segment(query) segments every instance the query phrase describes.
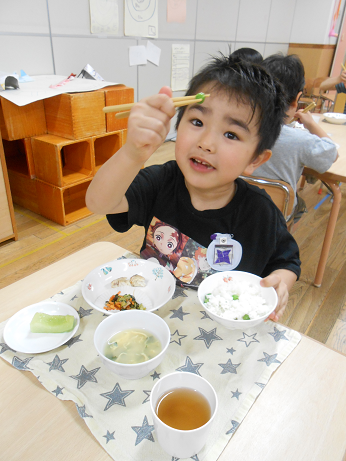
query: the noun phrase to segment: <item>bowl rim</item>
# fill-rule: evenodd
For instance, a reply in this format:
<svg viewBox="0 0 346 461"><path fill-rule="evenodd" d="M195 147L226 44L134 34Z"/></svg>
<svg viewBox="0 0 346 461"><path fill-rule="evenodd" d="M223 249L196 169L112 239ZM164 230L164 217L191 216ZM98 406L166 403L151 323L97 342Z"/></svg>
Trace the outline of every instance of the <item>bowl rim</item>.
<svg viewBox="0 0 346 461"><path fill-rule="evenodd" d="M162 348L161 352L152 358L146 361L135 364L127 364L116 362L106 357L102 351L96 346L95 339L97 332L102 324L107 321L110 322L111 316L109 316L102 320L96 328L94 334L94 346L99 356L109 364L115 364L121 368L128 369L142 365L142 366L148 364L156 359L158 359L161 355L165 353L170 343L171 334L168 325L161 317L154 313L149 311L135 310L130 311L118 311L122 315L132 312L137 314L134 315L156 315L159 320L162 321L162 324L168 333L167 344ZM119 330L112 335L120 332L125 330ZM125 328L130 330L131 328Z"/></svg>
<svg viewBox="0 0 346 461"><path fill-rule="evenodd" d="M234 319L229 319L216 314L206 307L204 302L201 301L200 294L200 288L204 281L211 277L221 274L246 274L254 277L259 281L263 279L262 277L256 275L249 272L243 271L225 271L223 272L218 272L211 275L205 279L203 281L200 285L198 289L198 298L201 303L203 308L207 311L207 313L214 317L223 321L230 322L247 322L248 325L250 321L251 322L258 322L265 319L276 309L278 302L278 298L276 290L272 287L261 287L264 288L269 288L274 290L276 303L275 301L274 308L264 315L255 319L251 319L247 320L241 319L238 320Z"/></svg>
<svg viewBox="0 0 346 461"><path fill-rule="evenodd" d="M108 316L111 316L118 313L123 311L109 311L100 308L94 304L91 300L87 300L85 295L87 294L87 278L94 272L99 271L105 266L119 262L119 263L128 261L137 260L141 261L140 265L141 264L147 264L155 266L161 267L168 273L172 283L173 287L172 293L170 297L165 301L158 306L153 308L149 310L140 310L138 311L151 312L156 311L172 299L175 291L176 285L175 279L171 272L166 269L165 267L148 260L140 258L120 258L122 259L117 259L106 262L96 267L90 271L85 276L82 282L81 290L84 301L93 308L98 311ZM133 308L131 311L135 311Z"/></svg>

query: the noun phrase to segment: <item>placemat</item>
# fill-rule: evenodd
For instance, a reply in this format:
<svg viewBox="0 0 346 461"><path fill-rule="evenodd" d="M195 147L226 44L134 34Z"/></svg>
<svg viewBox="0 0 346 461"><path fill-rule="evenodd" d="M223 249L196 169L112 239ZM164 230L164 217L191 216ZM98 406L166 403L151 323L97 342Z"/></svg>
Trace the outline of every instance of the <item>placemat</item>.
<svg viewBox="0 0 346 461"><path fill-rule="evenodd" d="M110 372L101 362L94 347L93 338L95 329L105 317L101 312L95 310L84 301L81 292L82 280L57 294L50 299L68 304L75 308L80 317L80 326L75 336L62 346L52 351L40 354L23 354L9 349L3 339L4 321L0 326L0 356L19 370L29 371L37 377L46 389L60 399L73 401L79 414L100 444L114 460L121 461L165 460L178 461L165 453L156 441L149 400L151 390L156 381L165 375L175 371L196 373L209 381L215 388L219 401L218 413L205 447L191 459L197 461L216 461L274 372L302 339L299 333L270 321L252 329L242 330L228 330L211 319L199 303L196 291L177 287L172 300L154 313L166 320L171 332L171 341L163 363L147 376L139 380L126 380Z"/></svg>

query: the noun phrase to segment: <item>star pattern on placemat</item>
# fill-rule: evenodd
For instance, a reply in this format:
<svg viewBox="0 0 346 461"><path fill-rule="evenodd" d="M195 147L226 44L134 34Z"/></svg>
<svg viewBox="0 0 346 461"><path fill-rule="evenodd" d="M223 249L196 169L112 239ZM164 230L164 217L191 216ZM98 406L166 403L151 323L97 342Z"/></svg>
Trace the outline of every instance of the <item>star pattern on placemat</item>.
<svg viewBox="0 0 346 461"><path fill-rule="evenodd" d="M149 401L150 399L151 390L143 390L143 391L146 395L147 396L143 402L141 403L143 404Z"/></svg>
<svg viewBox="0 0 346 461"><path fill-rule="evenodd" d="M184 312L182 306L177 309L174 309L170 311L173 313L170 319L177 318L183 321L185 315L190 315L190 313Z"/></svg>
<svg viewBox="0 0 346 461"><path fill-rule="evenodd" d="M282 363L276 359L276 358L278 354L276 354L270 355L265 352L263 352L263 353L265 357L261 359L257 360L260 362L265 362L267 366L269 366L273 363L280 363L278 364Z"/></svg>
<svg viewBox="0 0 346 461"><path fill-rule="evenodd" d="M23 359L23 360L18 357L14 356L12 360L12 364L16 369L21 370L33 370L27 366L28 364L34 357L31 357Z"/></svg>
<svg viewBox="0 0 346 461"><path fill-rule="evenodd" d="M70 377L78 381L77 386L78 389L82 388L87 382L92 382L96 383L98 382L96 378L95 379L95 374L97 373L100 368L100 367L94 369L89 371L82 364L80 371L78 375L71 375Z"/></svg>
<svg viewBox="0 0 346 461"><path fill-rule="evenodd" d="M226 435L231 434L233 434L236 430L238 428L239 424L237 421L233 420L231 420L232 426L232 428L226 432Z"/></svg>
<svg viewBox="0 0 346 461"><path fill-rule="evenodd" d="M117 382L112 391L100 394L101 396L106 398L109 400L106 405L104 409L104 411L108 411L107 410L114 405L120 405L126 407L125 398L127 397L134 392L136 391L132 390L125 390L123 391L120 386Z"/></svg>
<svg viewBox="0 0 346 461"><path fill-rule="evenodd" d="M55 355L55 356L52 362L45 363L50 366L49 368L49 372L53 370L62 371L60 372L65 372L65 371L62 365L68 361L70 359L63 359L61 360L58 355Z"/></svg>
<svg viewBox="0 0 346 461"><path fill-rule="evenodd" d="M172 299L174 299L178 297L188 297L188 296L182 287L176 285L175 291L173 295Z"/></svg>
<svg viewBox="0 0 346 461"><path fill-rule="evenodd" d="M66 345L70 348L73 345L78 342L82 342L84 340L79 339L81 335L81 334L78 335L68 340L65 344Z"/></svg>
<svg viewBox="0 0 346 461"><path fill-rule="evenodd" d="M177 371L194 373L200 376L201 376L198 370L199 370L204 363L198 363L194 364L189 356L186 357L185 365L180 367L175 370Z"/></svg>
<svg viewBox="0 0 346 461"><path fill-rule="evenodd" d="M80 317L81 318L91 315L92 315L93 308L89 309L83 309L83 308L81 305L78 311L77 311Z"/></svg>
<svg viewBox="0 0 346 461"><path fill-rule="evenodd" d="M86 413L86 407L85 405L81 406L80 406L77 404L75 404L78 412L81 418L86 418L88 417L93 418L93 416Z"/></svg>
<svg viewBox="0 0 346 461"><path fill-rule="evenodd" d="M257 382L255 382L256 385L263 389L265 386L265 384Z"/></svg>
<svg viewBox="0 0 346 461"><path fill-rule="evenodd" d="M59 386L57 386L55 390L52 391L52 394L53 392L56 396L57 397L59 396L57 395L61 395L59 394L63 395L63 392L62 392L64 388L62 388Z"/></svg>
<svg viewBox="0 0 346 461"><path fill-rule="evenodd" d="M259 340L258 340L254 337L258 334L256 333L249 335L244 332L243 333L243 338L236 340L240 342L244 342L247 348L251 343L259 343ZM247 338L252 338L248 342Z"/></svg>
<svg viewBox="0 0 346 461"><path fill-rule="evenodd" d="M221 372L221 374L232 373L237 374L237 370L235 369L242 363L237 364L233 364L230 358L225 364L217 364L223 368L223 369Z"/></svg>
<svg viewBox="0 0 346 461"><path fill-rule="evenodd" d="M209 332L200 327L198 327L200 332L200 335L192 339L197 340L203 340L207 348L209 349L209 348L213 342L214 341L218 340L222 340L224 339L215 334L217 333L216 332L217 328L215 328L209 331Z"/></svg>
<svg viewBox="0 0 346 461"><path fill-rule="evenodd" d="M235 351L236 353L236 350L232 347L230 348L225 348L227 349L227 353L230 353L232 356Z"/></svg>
<svg viewBox="0 0 346 461"><path fill-rule="evenodd" d="M157 373L156 371L151 375L149 376L153 377L153 380L158 379L160 379L160 374L162 373Z"/></svg>
<svg viewBox="0 0 346 461"><path fill-rule="evenodd" d="M11 351L15 353L16 353L16 351L8 346L6 343L0 343L1 348L0 353L0 355L5 352L7 351Z"/></svg>
<svg viewBox="0 0 346 461"><path fill-rule="evenodd" d="M285 334L287 330L283 330L281 331L274 326L274 332L268 332L268 334L272 336L276 342L280 341L281 339L284 340L288 340L288 339L285 335Z"/></svg>
<svg viewBox="0 0 346 461"><path fill-rule="evenodd" d="M72 301L78 298L77 294L76 296L75 294L71 299L70 301Z"/></svg>
<svg viewBox="0 0 346 461"><path fill-rule="evenodd" d="M239 392L238 389L237 387L237 389L234 393L234 391L231 391L233 395L232 396L231 398L237 398L237 400L239 400L239 396L243 393L241 392Z"/></svg>
<svg viewBox="0 0 346 461"><path fill-rule="evenodd" d="M175 343L181 346L181 340L187 337L187 335L180 335L178 330L174 330L176 331L172 334L171 335L171 339L170 343Z"/></svg>
<svg viewBox="0 0 346 461"><path fill-rule="evenodd" d="M105 434L103 437L106 438L106 443L107 445L110 440L115 440L114 433L116 432L114 431L111 433L107 430L106 436Z"/></svg>
<svg viewBox="0 0 346 461"><path fill-rule="evenodd" d="M200 311L200 312L202 315L201 320L208 319L212 320L213 321L214 321L208 314L206 311Z"/></svg>
<svg viewBox="0 0 346 461"><path fill-rule="evenodd" d="M142 426L131 426L131 428L135 431L137 435L135 443L135 446L142 442L145 439L155 442L154 437L153 439L152 431L154 430L154 426L148 424L148 420L146 415L145 414L143 421Z"/></svg>

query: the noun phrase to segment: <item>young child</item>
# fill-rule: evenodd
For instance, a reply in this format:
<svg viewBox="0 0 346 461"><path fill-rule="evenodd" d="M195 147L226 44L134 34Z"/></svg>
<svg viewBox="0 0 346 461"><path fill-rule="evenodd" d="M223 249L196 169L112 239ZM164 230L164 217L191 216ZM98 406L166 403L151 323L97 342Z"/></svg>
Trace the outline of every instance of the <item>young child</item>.
<svg viewBox="0 0 346 461"><path fill-rule="evenodd" d="M277 290L279 300L277 308L270 318L277 321L283 313L288 300L288 292L300 274L299 250L295 241L287 229L282 215L265 192L237 178L243 173L250 174L271 156L270 149L279 134L287 104L281 88L263 68L222 55L213 60L193 77L188 88L187 96L202 92L209 95L202 104L195 104L180 108L177 120L176 160L142 169L143 165L164 141L169 131L170 120L175 112L169 87L162 88L159 94L142 100L131 109L126 144L99 169L87 191L87 206L92 212L106 214L111 226L118 232L125 232L135 224L145 227L146 236L140 254L145 253L149 242L149 253L152 258L153 237L162 238L153 228L152 223L159 221L173 230L165 234L164 241L171 246L169 235L180 235L179 242L185 241L184 247L173 253L160 247L159 254L165 253L168 268L174 265L175 258L194 259L198 247L207 248L208 264L195 265L196 277L189 267L189 274L183 274L185 264L179 266L183 278L188 275L190 284L194 276L201 280L212 271L229 268L250 272L263 277L262 286L272 286Z"/></svg>
<svg viewBox="0 0 346 461"><path fill-rule="evenodd" d="M263 61L263 57L261 53L256 50L252 48L243 47L236 50L231 54L232 58L236 58L237 57L250 63L255 64L261 64Z"/></svg>
<svg viewBox="0 0 346 461"><path fill-rule="evenodd" d="M328 90L336 90L338 94L339 93L346 93L346 86L345 88L346 80L346 70L343 70L339 76L335 77L331 77L322 82L320 86L320 91L324 92ZM344 114L346 114L346 105L345 103L344 110Z"/></svg>
<svg viewBox="0 0 346 461"><path fill-rule="evenodd" d="M303 124L306 130L284 125L278 139L272 148L272 155L269 161L261 165L254 171L254 175L267 178L284 180L291 185L296 195L293 213L295 222L299 220L306 208L305 203L296 193L297 184L305 166L322 173L329 169L338 156L336 146L321 126L316 123L310 113L303 113L297 110L298 102L304 87L304 67L298 56L294 55L285 56L278 54L265 58L262 64L272 75L280 81L287 93L290 106L286 114L286 124L294 117L298 118L299 123Z"/></svg>

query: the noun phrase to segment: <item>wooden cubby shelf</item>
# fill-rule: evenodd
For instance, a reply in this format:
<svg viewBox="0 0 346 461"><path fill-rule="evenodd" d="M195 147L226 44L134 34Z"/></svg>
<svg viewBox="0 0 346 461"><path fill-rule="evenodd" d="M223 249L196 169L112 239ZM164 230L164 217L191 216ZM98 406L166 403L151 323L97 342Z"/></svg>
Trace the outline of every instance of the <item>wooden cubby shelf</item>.
<svg viewBox="0 0 346 461"><path fill-rule="evenodd" d="M122 147L123 143L123 131L118 131L113 133L108 133L101 136L94 136L93 139L94 146L95 168L95 172L116 152Z"/></svg>
<svg viewBox="0 0 346 461"><path fill-rule="evenodd" d="M35 178L35 172L34 163L31 144L31 138L27 138L11 141L3 140L3 145L6 159L7 169L18 173L31 178Z"/></svg>
<svg viewBox="0 0 346 461"><path fill-rule="evenodd" d="M73 141L68 139L53 135L48 134L43 136L32 138L32 149L35 166L36 177L44 182L61 187L64 187L76 183L93 176L95 171L93 147L92 139L88 138L77 141Z"/></svg>

